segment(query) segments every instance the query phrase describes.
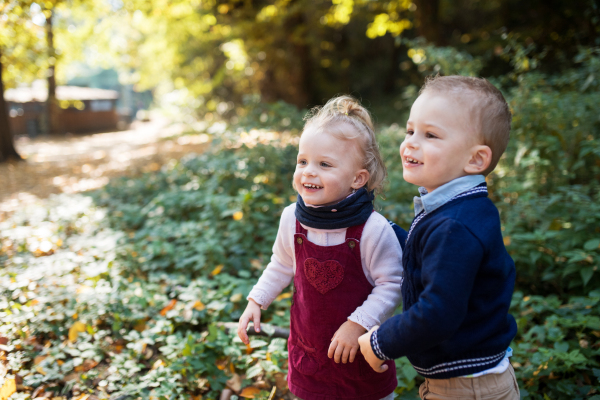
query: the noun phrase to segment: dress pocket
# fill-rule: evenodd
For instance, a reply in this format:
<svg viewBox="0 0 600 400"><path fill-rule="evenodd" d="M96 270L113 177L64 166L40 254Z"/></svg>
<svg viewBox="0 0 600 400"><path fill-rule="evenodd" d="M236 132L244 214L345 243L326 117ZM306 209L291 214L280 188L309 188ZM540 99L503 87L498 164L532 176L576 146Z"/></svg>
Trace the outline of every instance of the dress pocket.
<svg viewBox="0 0 600 400"><path fill-rule="evenodd" d="M316 350L307 346L303 345L301 342L297 342L296 345L291 346L290 353L290 360L292 365L296 370L302 374L311 376L316 374L320 367L320 365L316 357Z"/></svg>

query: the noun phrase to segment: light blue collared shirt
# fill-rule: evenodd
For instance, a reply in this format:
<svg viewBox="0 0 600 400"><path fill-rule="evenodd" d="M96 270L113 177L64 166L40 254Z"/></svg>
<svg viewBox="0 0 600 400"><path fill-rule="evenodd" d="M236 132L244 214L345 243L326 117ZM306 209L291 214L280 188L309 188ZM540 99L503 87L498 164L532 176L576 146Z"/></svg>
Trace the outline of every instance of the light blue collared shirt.
<svg viewBox="0 0 600 400"><path fill-rule="evenodd" d="M430 193L423 187L419 187L420 196L414 196L414 203L415 215L417 215L424 210L426 214L432 212L446 203L452 198L485 182L485 177L482 175L469 175L457 178L439 187Z"/></svg>

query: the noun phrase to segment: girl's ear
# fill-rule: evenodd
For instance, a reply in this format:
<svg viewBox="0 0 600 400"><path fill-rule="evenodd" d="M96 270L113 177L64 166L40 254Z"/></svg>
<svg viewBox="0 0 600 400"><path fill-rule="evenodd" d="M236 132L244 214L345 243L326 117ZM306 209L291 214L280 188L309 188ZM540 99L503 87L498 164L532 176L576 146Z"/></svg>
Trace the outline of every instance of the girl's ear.
<svg viewBox="0 0 600 400"><path fill-rule="evenodd" d="M478 145L473 147L471 157L468 162L464 169L465 173L473 175L478 174L483 174L488 168L492 160L492 151L490 147L485 145Z"/></svg>
<svg viewBox="0 0 600 400"><path fill-rule="evenodd" d="M351 186L354 189L358 189L366 185L370 177L370 173L366 169L362 169L358 171L357 172L353 182Z"/></svg>

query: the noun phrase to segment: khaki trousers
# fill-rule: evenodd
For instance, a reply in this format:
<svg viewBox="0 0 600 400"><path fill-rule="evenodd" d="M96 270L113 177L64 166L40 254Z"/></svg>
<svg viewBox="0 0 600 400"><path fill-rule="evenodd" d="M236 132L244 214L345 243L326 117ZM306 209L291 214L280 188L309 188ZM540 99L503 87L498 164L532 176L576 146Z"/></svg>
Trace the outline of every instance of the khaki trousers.
<svg viewBox="0 0 600 400"><path fill-rule="evenodd" d="M489 374L474 378L462 378L464 377L445 379L428 379L420 386L419 393L421 399L428 400L452 400L462 399L485 400L520 400L520 394L513 367L509 364L509 368L502 374Z"/></svg>

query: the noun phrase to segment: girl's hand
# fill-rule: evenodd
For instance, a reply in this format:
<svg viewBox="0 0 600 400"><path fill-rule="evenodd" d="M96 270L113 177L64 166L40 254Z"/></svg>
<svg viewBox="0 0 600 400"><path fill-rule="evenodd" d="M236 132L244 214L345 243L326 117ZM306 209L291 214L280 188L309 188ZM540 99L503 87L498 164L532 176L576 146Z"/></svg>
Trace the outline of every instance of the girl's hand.
<svg viewBox="0 0 600 400"><path fill-rule="evenodd" d="M254 323L254 328L256 332L260 332L260 323L261 309L260 305L253 300L254 299L249 299L248 305L243 313L240 318L237 331L238 335L244 344L249 345L249 340L247 330L248 323L252 320Z"/></svg>
<svg viewBox="0 0 600 400"><path fill-rule="evenodd" d="M362 353L366 360L369 364L375 371L380 373L385 372L388 368L388 366L384 364L384 361L378 358L373 351L371 347L371 336L380 326L375 326L367 333L361 336L358 340L360 345L360 349Z"/></svg>
<svg viewBox="0 0 600 400"><path fill-rule="evenodd" d="M328 358L334 358L335 363L343 362L341 363L353 362L359 349L358 338L367 331L360 325L348 320L338 329L331 340L328 352Z"/></svg>

